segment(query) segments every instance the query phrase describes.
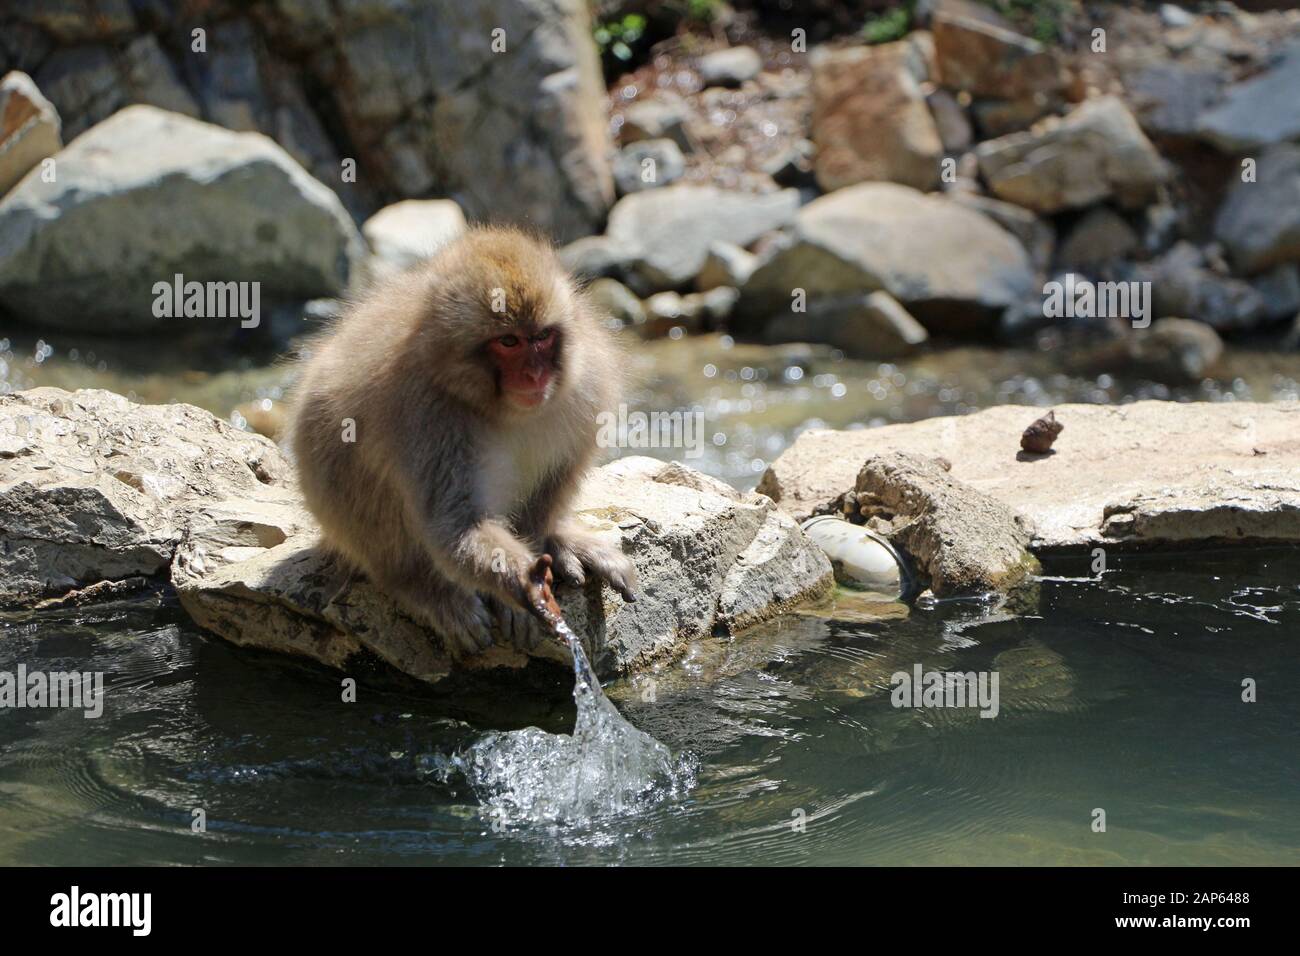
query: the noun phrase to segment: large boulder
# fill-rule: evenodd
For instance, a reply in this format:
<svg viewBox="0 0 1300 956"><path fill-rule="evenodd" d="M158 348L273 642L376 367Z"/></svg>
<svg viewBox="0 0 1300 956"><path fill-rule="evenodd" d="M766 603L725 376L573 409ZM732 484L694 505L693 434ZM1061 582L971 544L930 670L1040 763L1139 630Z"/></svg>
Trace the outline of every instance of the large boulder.
<svg viewBox="0 0 1300 956"><path fill-rule="evenodd" d="M4 194L33 167L62 147L60 118L54 108L25 73L13 71L0 80L0 197Z"/></svg>
<svg viewBox="0 0 1300 956"><path fill-rule="evenodd" d="M1276 63L1263 73L1229 88L1221 101L1201 114L1195 124L1197 133L1225 152L1240 153L1262 149L1300 137L1300 43L1294 43L1282 51Z"/></svg>
<svg viewBox="0 0 1300 956"><path fill-rule="evenodd" d="M763 324L777 312L790 312L794 290L804 289L809 300L884 289L928 326L965 328L1024 299L1033 292L1034 276L1027 254L1019 242L990 219L943 196L926 194L898 184L866 183L836 191L801 208L788 236L774 248L743 286L740 312L752 323Z"/></svg>
<svg viewBox="0 0 1300 956"><path fill-rule="evenodd" d="M1281 144L1270 149L1258 158L1255 181L1249 182L1236 179L1221 207L1214 225L1215 237L1223 243L1237 271L1253 274L1286 262L1300 262L1300 144Z"/></svg>
<svg viewBox="0 0 1300 956"><path fill-rule="evenodd" d="M815 50L811 60L813 105L811 137L817 148L814 167L818 184L827 191L866 181L893 181L927 191L938 185L943 146L933 116L909 62L915 55L913 44L906 40L884 45Z"/></svg>
<svg viewBox="0 0 1300 956"><path fill-rule="evenodd" d="M425 630L364 581L353 581L317 549L317 525L303 507L289 465L269 440L236 430L212 415L187 405L140 406L110 392L43 388L0 397L0 606L23 606L109 581L170 577L185 608L200 625L237 644L300 656L339 668L367 655L422 680L435 681L456 670L524 666L529 656L504 640L480 656L456 659L437 634ZM630 457L594 471L576 500L577 519L621 546L637 565L642 597L630 605L599 584L558 590L565 612L602 674L630 670L674 654L694 639L722 630L736 631L825 592L833 581L829 562L789 518L762 495L743 493L681 465ZM563 661L558 644L544 642L532 654Z"/></svg>
<svg viewBox="0 0 1300 956"><path fill-rule="evenodd" d="M700 272L706 262L711 244L722 240L744 248L764 234L790 223L799 205L798 191L793 189L762 195L725 191L712 187L679 184L624 196L611 211L605 236L633 251L624 265L646 291L668 290L686 285Z"/></svg>
<svg viewBox="0 0 1300 956"><path fill-rule="evenodd" d="M1061 70L1053 54L1036 41L1018 34L1005 26L972 16L962 9L940 9L935 11L931 24L940 83L951 89L964 90L976 96L1013 100L1056 92L1062 85Z"/></svg>
<svg viewBox="0 0 1300 956"><path fill-rule="evenodd" d="M16 46L64 120L66 137L75 135L128 104L146 104L195 115L233 129L261 132L275 139L311 173L338 190L356 214L372 211L381 200L445 195L456 199L472 218L531 225L567 241L598 230L613 199L603 79L585 0L403 0L399 2L292 0L253 4L221 4L199 15L186 4L134 4L126 0L64 0L19 4L0 21L0 51ZM206 32L203 52L191 51L191 31L198 25ZM345 181L340 162L354 160L357 176Z"/></svg>
<svg viewBox="0 0 1300 956"><path fill-rule="evenodd" d="M1165 164L1124 104L1115 97L1105 96L1085 101L1064 118L1047 118L1028 132L1016 133L979 144L976 151L983 176L996 196L1045 214L1083 207L1111 197L1125 208L1137 208L1149 202L1168 174Z"/></svg>
<svg viewBox="0 0 1300 956"><path fill-rule="evenodd" d="M304 171L277 144L257 133L237 133L147 106L124 109L73 141L55 157L58 172L55 182L30 176L0 202L0 305L50 326L105 331L137 331L168 322L230 323L236 319L163 319L155 315L155 284L182 274L186 282L258 282L261 305L339 294L363 248L358 232L335 194Z"/></svg>
<svg viewBox="0 0 1300 956"><path fill-rule="evenodd" d="M1021 406L997 406L977 413L855 431L807 430L767 471L757 487L797 519L805 518L855 486L860 466L868 457L898 451L924 456L941 456L951 463L951 477L984 492L1024 518L1033 530L1032 550L1105 546L1125 547L1243 542L1300 542L1300 402L1256 403L1185 403L1146 401L1122 406L1056 405L1055 419L1066 427L1047 456L1020 452L1020 434L1044 410Z"/></svg>

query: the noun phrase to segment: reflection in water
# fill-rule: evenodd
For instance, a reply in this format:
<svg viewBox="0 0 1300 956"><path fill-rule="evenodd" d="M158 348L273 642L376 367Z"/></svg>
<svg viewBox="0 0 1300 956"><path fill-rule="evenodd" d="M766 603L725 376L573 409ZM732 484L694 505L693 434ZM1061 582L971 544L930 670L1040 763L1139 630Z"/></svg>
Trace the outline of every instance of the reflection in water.
<svg viewBox="0 0 1300 956"><path fill-rule="evenodd" d="M700 640L681 660L607 689L621 711L639 730L698 758L698 784L629 816L602 816L561 826L523 824L494 829L470 787L429 775L428 754L464 751L488 733L534 725L555 733L573 728L570 678L558 670L506 694L466 686L448 697L359 673L359 702L342 702L338 674L240 650L193 632L168 608L131 604L0 619L0 668L103 669L108 696L103 718L87 721L78 711L0 711L0 863L931 863L1295 863L1300 846L1300 774L1292 743L1300 706L1290 689L1300 681L1300 549L1196 555L1121 556L1101 579L1089 579L1086 561L1052 560L1032 602L1009 609L957 602L917 610L840 595L841 605L776 620L737 639ZM995 720L965 710L895 709L890 704L890 675L919 663L927 670L998 671L1001 701ZM1106 808L1108 832L1093 834L1091 811ZM1259 702L1242 703L1242 680L1258 682ZM207 832L190 830L195 808L206 812Z"/></svg>

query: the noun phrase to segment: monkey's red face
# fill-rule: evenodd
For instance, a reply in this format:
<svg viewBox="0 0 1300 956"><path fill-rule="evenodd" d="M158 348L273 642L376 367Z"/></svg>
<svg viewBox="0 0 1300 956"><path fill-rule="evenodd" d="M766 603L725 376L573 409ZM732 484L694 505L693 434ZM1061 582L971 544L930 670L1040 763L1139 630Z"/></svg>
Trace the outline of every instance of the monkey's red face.
<svg viewBox="0 0 1300 956"><path fill-rule="evenodd" d="M554 328L547 328L530 335L513 333L500 336L489 341L488 353L495 367L502 396L509 404L524 410L534 409L546 402L554 390L557 370L557 334Z"/></svg>

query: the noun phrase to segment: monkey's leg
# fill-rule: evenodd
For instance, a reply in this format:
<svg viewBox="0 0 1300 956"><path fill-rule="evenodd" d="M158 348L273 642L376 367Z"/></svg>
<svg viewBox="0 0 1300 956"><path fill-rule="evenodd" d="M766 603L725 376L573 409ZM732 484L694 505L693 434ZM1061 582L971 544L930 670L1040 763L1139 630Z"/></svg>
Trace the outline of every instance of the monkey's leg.
<svg viewBox="0 0 1300 956"><path fill-rule="evenodd" d="M454 583L430 569L427 573L410 577L403 576L403 583L381 583L381 587L420 620L444 637L453 653L474 654L492 645L493 614L485 602L476 594Z"/></svg>

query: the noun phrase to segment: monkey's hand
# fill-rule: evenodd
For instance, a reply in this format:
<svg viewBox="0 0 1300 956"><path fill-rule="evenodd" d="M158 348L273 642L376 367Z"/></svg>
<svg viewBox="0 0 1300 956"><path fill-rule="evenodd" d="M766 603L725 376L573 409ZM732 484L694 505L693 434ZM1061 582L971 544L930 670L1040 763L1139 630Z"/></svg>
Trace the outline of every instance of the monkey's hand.
<svg viewBox="0 0 1300 956"><path fill-rule="evenodd" d="M588 572L602 578L629 603L636 601L637 573L631 560L620 551L605 544L593 535L569 524L563 524L547 538L546 551L554 559L555 569L560 577L578 585L585 584Z"/></svg>
<svg viewBox="0 0 1300 956"><path fill-rule="evenodd" d="M483 520L460 537L455 548L454 560L464 584L479 592L487 594L522 610L529 609L529 574L535 559L529 548L502 524L493 520Z"/></svg>

